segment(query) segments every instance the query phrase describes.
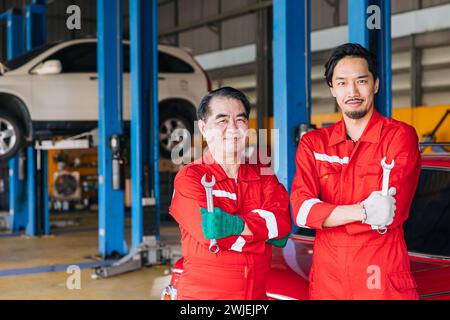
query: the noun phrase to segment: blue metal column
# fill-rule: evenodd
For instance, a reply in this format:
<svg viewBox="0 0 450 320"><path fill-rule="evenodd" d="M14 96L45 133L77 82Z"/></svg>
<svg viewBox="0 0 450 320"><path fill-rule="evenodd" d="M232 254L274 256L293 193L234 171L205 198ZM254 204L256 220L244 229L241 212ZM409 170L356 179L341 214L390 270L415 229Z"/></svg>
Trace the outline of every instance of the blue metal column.
<svg viewBox="0 0 450 320"><path fill-rule="evenodd" d="M19 164L21 161L18 156L10 160L9 164L10 168L10 204L11 228L14 232L20 229L25 229L27 234L31 236L44 233L48 235L49 229L48 198L46 167L36 167L36 152L32 146L26 148L27 158L27 168L26 183L25 177L19 177ZM46 0L34 0L31 5L26 6L26 49L30 50L45 43L46 41ZM24 45L23 20L20 10L13 9L6 13L7 18L8 40L8 60L23 53ZM36 170L41 170L44 175L40 187L42 192L40 194L39 208L36 207L36 186ZM46 165L47 152L42 150L40 156L43 157L43 164ZM0 18L1 21L5 15L4 13ZM43 220L39 217L36 215L42 215ZM39 225L35 224L39 218Z"/></svg>
<svg viewBox="0 0 450 320"><path fill-rule="evenodd" d="M25 11L26 9L26 47L28 51L34 48L42 45L47 42L47 31L46 8L46 0L33 0L32 4L26 6Z"/></svg>
<svg viewBox="0 0 450 320"><path fill-rule="evenodd" d="M388 117L392 117L392 72L391 67L392 61L391 38L391 0L348 0L349 42L359 43L377 55L378 61L378 75L380 82L380 89L375 98L375 106L380 113ZM380 28L369 29L369 25L372 28L372 24L368 22L369 18L371 22L375 19L380 19Z"/></svg>
<svg viewBox="0 0 450 320"><path fill-rule="evenodd" d="M152 1L151 21L152 25L151 28L152 40L151 44L152 46L151 67L152 73L150 85L151 121L150 141L151 151L150 160L152 164L151 168L152 172L153 188L153 195L155 199L156 213L156 236L157 240L160 240L160 174L159 167L160 160L159 129L159 111L158 88L158 72L159 68L158 57L158 8L157 1Z"/></svg>
<svg viewBox="0 0 450 320"><path fill-rule="evenodd" d="M159 165L155 167L151 160L154 157L151 146L159 146L158 142L150 139L158 134L151 134L150 130L159 128L150 123L151 119L158 118L158 72L156 60L157 56L157 1L137 0L130 0L130 19L131 95L131 161L132 205L132 249L136 248L142 241L144 233L143 221L143 207L142 198L151 196L150 191L144 188L151 185L151 181L143 181L151 178L145 174L145 167L149 169L153 167L154 175L159 175ZM157 211L157 232L159 237L159 215Z"/></svg>
<svg viewBox="0 0 450 320"><path fill-rule="evenodd" d="M28 224L28 206L27 189L25 177L26 168L22 168L24 176L20 178L20 159L18 155L9 160L9 199L10 227L11 231L15 232L21 230L25 230Z"/></svg>
<svg viewBox="0 0 450 320"><path fill-rule="evenodd" d="M23 20L20 9L12 9L0 15L0 21L6 20L7 28L7 60L12 59L22 54L24 50Z"/></svg>
<svg viewBox="0 0 450 320"><path fill-rule="evenodd" d="M98 157L99 189L99 253L105 258L111 256L115 253L121 255L125 254L127 250L124 238L124 224L125 220L124 207L124 190L114 190L112 184L112 152L110 148L110 139L113 134L123 135L122 94L123 83L122 78L123 67L122 62L122 0L97 0L98 58L99 93L99 134Z"/></svg>
<svg viewBox="0 0 450 320"><path fill-rule="evenodd" d="M26 233L31 236L44 234L49 235L49 219L48 196L48 190L47 159L48 155L47 151L39 150L35 150L33 146L27 146L27 166L28 170L27 179L28 198L29 222ZM47 31L46 6L47 0L33 0L31 4L26 6L25 10L26 14L26 50L29 51L46 43L47 39ZM36 162L37 157L41 158L39 166ZM40 188L40 193L36 188ZM38 195L40 199L35 198ZM43 223L41 226L41 218ZM39 181L36 180L39 176Z"/></svg>
<svg viewBox="0 0 450 320"><path fill-rule="evenodd" d="M137 245L142 242L143 232L143 207L142 203L144 180L144 159L147 148L143 141L147 140L144 134L143 126L145 125L145 120L150 120L149 118L143 119L144 110L149 107L149 97L145 95L148 94L149 86L148 80L149 76L148 59L144 59L147 53L148 43L146 30L141 27L146 19L145 15L149 13L142 9L143 3L139 0L130 0L130 58L131 112L131 179L132 201L131 215L132 223L132 250L136 249Z"/></svg>
<svg viewBox="0 0 450 320"><path fill-rule="evenodd" d="M27 151L27 178L26 182L27 186L28 210L28 223L26 229L26 234L30 236L35 236L36 234L36 182L36 152L33 147L28 147L26 151Z"/></svg>
<svg viewBox="0 0 450 320"><path fill-rule="evenodd" d="M153 55L151 56L152 70L152 74L150 86L151 90L150 92L151 110L151 129L150 133L151 151L150 160L153 165L151 167L152 171L153 189L153 195L155 199L156 213L156 228L157 232L156 236L157 240L160 240L160 170L159 172L160 164L160 160L159 129L159 111L158 88L158 72L159 68L158 57L158 6L156 1L152 1L152 26L151 30L152 36L152 51Z"/></svg>
<svg viewBox="0 0 450 320"><path fill-rule="evenodd" d="M367 12L369 5L369 0L348 0L348 15L349 41L353 43L358 43L365 47L365 48L369 48L369 30L367 26L367 20L368 16L366 12Z"/></svg>
<svg viewBox="0 0 450 320"><path fill-rule="evenodd" d="M311 120L310 95L310 85L310 0L273 0L273 31L274 79L274 129L278 130L279 140L274 142L276 148L273 161L277 162L275 166L278 179L289 191L295 172L295 157L297 146L295 138L295 131L302 124L309 124Z"/></svg>
<svg viewBox="0 0 450 320"><path fill-rule="evenodd" d="M21 177L19 175L19 156L17 155L9 160L9 195L10 229L15 232L26 228L28 221L28 206L25 180L25 176ZM22 19L21 11L17 9L12 9L0 15L0 21L6 20L7 30L7 59L10 60L22 54L24 50L23 17Z"/></svg>
<svg viewBox="0 0 450 320"><path fill-rule="evenodd" d="M43 231L45 235L49 235L50 233L50 222L49 207L48 184L48 152L46 151L42 151L42 170L43 180L42 189L43 187L42 197L43 209L42 207L43 213Z"/></svg>

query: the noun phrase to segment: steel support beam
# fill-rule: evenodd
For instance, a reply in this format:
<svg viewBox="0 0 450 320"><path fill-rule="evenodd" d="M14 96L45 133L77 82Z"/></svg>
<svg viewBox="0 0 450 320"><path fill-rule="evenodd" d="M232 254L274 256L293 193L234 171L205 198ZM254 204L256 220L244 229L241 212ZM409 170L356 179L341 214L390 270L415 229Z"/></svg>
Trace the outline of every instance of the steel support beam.
<svg viewBox="0 0 450 320"><path fill-rule="evenodd" d="M47 166L47 151L35 150L33 146L26 147L27 157L27 182L28 204L28 225L26 229L26 233L31 236L37 236L50 233L49 232L48 184ZM47 41L46 0L33 0L32 4L25 6L26 22L26 52L38 47L44 45Z"/></svg>
<svg viewBox="0 0 450 320"><path fill-rule="evenodd" d="M380 113L388 117L392 117L392 61L391 16L391 0L348 0L348 7L349 35L349 41L355 43L359 43L377 55L378 61L378 75L380 82L380 89L375 98L375 106Z"/></svg>
<svg viewBox="0 0 450 320"><path fill-rule="evenodd" d="M9 160L9 206L10 220L9 227L11 231L16 232L22 230L26 230L28 223L28 203L26 179L25 156L21 150L20 154Z"/></svg>
<svg viewBox="0 0 450 320"><path fill-rule="evenodd" d="M276 148L271 161L275 161L275 167L278 178L283 185L289 190L295 173L295 156L297 147L296 138L296 130L302 124L310 125L311 117L311 110L310 103L311 99L310 78L311 63L310 58L310 0L275 0L273 4L273 25L274 85L274 127L278 132L278 139L273 143Z"/></svg>
<svg viewBox="0 0 450 320"><path fill-rule="evenodd" d="M36 47L39 47L47 42L47 30L46 7L46 0L34 0L32 4L26 6L25 10L26 12L26 49L30 50Z"/></svg>
<svg viewBox="0 0 450 320"><path fill-rule="evenodd" d="M98 60L99 92L99 117L98 121L99 137L98 151L99 199L99 253L104 258L115 255L124 255L127 251L124 239L124 224L125 220L124 207L124 190L113 190L112 153L110 146L111 135L123 135L122 95L123 83L122 78L123 66L122 62L123 56L122 33L122 0L97 0Z"/></svg>
<svg viewBox="0 0 450 320"><path fill-rule="evenodd" d="M130 18L131 96L131 166L132 200L132 250L134 250L142 243L144 234L144 211L148 214L153 203L142 200L155 197L156 213L156 235L159 241L159 170L158 113L158 51L157 46L158 40L157 29L157 1L137 0L130 0Z"/></svg>
<svg viewBox="0 0 450 320"><path fill-rule="evenodd" d="M9 203L10 221L9 228L14 232L26 229L28 222L28 202L26 188L25 175L26 169L23 167L24 163L24 157L19 158L18 154L16 156L9 160ZM7 31L7 59L10 60L22 54L24 50L23 17L22 19L21 11L17 9L12 9L4 13L0 14L0 21L6 21Z"/></svg>
<svg viewBox="0 0 450 320"><path fill-rule="evenodd" d="M256 15L257 19L257 23L258 35L256 43L257 51L256 71L257 81L257 129L265 129L269 128L268 118L273 115L270 112L273 99L272 90L273 86L272 75L273 75L272 68L272 35L271 14L269 14L271 7L259 10Z"/></svg>
<svg viewBox="0 0 450 320"><path fill-rule="evenodd" d="M12 231L17 231L23 229L30 236L49 234L48 196L47 181L47 159L41 158L47 156L47 152L41 152L37 153L32 147L26 147L27 161L25 169L25 156L22 152L9 161L10 174L10 216L11 220L10 227ZM45 1L36 1L31 5L27 6L26 31L27 29L26 41L28 50L45 43L46 31ZM7 23L8 45L8 59L12 59L22 54L24 49L23 19L20 10L12 9L6 13L0 16L0 21L6 17ZM35 178L39 178L37 182Z"/></svg>
<svg viewBox="0 0 450 320"><path fill-rule="evenodd" d="M36 155L35 150L31 147L27 147L26 151L27 155L27 178L26 183L27 189L28 211L28 223L26 229L26 234L30 236L35 236L37 232L36 223L37 219L36 212L36 188L35 184L36 180Z"/></svg>
<svg viewBox="0 0 450 320"><path fill-rule="evenodd" d="M23 20L20 9L11 9L6 12L0 14L0 21L6 21L7 31L7 59L9 60L22 54L24 50Z"/></svg>
<svg viewBox="0 0 450 320"><path fill-rule="evenodd" d="M26 181L28 209L28 222L25 230L27 235L32 236L37 236L48 235L50 230L49 225L48 190L47 152L43 150L35 150L32 146L26 148L27 156L27 177Z"/></svg>
<svg viewBox="0 0 450 320"><path fill-rule="evenodd" d="M423 77L422 56L423 49L416 47L416 35L411 35L411 48L410 46L411 58L410 72L411 78L411 87L410 92L411 106L415 107L422 106L422 99L423 95L422 86Z"/></svg>

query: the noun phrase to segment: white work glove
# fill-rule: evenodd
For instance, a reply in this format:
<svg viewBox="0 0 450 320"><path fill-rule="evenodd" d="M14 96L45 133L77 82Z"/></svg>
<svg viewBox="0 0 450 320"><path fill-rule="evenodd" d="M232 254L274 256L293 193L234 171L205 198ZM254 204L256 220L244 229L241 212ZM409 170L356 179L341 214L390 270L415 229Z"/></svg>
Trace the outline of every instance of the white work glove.
<svg viewBox="0 0 450 320"><path fill-rule="evenodd" d="M366 214L366 219L362 222L373 226L375 227L383 228L392 224L395 215L396 205L396 199L393 197L396 193L396 187L391 187L388 192L388 196L383 196L381 191L376 191L372 192L370 196L365 200L361 203L365 210Z"/></svg>

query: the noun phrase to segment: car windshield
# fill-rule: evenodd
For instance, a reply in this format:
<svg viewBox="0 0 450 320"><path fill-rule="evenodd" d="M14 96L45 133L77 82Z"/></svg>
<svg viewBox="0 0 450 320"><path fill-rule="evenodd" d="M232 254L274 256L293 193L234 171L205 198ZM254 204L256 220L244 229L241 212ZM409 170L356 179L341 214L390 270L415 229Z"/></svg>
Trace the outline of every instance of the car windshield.
<svg viewBox="0 0 450 320"><path fill-rule="evenodd" d="M409 251L433 255L450 256L450 170L426 168L422 170L418 186L411 208L411 213L409 218L404 225L405 239Z"/></svg>
<svg viewBox="0 0 450 320"><path fill-rule="evenodd" d="M21 55L13 59L7 61L4 64L9 71L17 69L21 67L27 63L47 50L58 44L59 43L51 43L36 48Z"/></svg>

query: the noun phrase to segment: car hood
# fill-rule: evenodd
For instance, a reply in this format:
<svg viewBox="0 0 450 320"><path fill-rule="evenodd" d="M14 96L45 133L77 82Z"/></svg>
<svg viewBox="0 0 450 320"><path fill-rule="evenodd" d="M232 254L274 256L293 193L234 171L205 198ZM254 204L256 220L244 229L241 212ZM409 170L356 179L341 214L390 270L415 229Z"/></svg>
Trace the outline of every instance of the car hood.
<svg viewBox="0 0 450 320"><path fill-rule="evenodd" d="M297 299L301 300L308 299L309 295L309 273L312 262L313 244L313 238L293 235L284 249L274 248L271 269L268 281L267 292L270 298L285 299ZM411 271L417 284L417 289L421 299L450 299L450 259L444 259L441 257L432 257L416 253L409 252L410 258Z"/></svg>
<svg viewBox="0 0 450 320"><path fill-rule="evenodd" d="M312 261L312 239L294 236L289 239L285 248L273 248L273 254L271 268L268 281L267 290L268 296L273 298L306 300L309 296L309 274Z"/></svg>
<svg viewBox="0 0 450 320"><path fill-rule="evenodd" d="M424 255L410 253L411 272L412 272L417 283L419 295L423 299L450 299L450 261L446 261L441 259L424 258Z"/></svg>

